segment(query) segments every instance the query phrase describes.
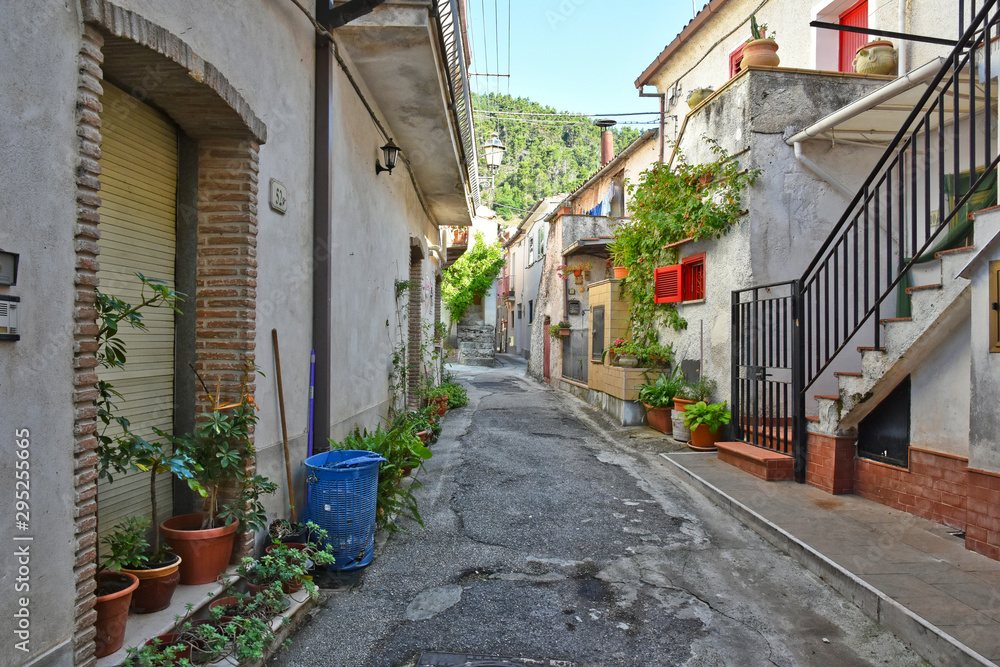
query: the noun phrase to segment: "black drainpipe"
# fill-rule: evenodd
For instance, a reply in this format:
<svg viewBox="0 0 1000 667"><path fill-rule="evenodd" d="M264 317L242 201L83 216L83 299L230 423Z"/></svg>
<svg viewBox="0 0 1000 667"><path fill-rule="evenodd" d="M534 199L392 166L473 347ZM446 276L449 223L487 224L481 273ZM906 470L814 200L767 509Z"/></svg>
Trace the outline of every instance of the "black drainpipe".
<svg viewBox="0 0 1000 667"><path fill-rule="evenodd" d="M312 451L316 453L328 450L331 424L331 294L332 288L331 255L332 204L331 189L332 139L332 106L331 95L333 68L333 44L324 36L317 33L315 60L314 196L313 291L313 317L312 336L316 357L313 434ZM331 9L329 0L318 0L316 8L319 25L329 25Z"/></svg>

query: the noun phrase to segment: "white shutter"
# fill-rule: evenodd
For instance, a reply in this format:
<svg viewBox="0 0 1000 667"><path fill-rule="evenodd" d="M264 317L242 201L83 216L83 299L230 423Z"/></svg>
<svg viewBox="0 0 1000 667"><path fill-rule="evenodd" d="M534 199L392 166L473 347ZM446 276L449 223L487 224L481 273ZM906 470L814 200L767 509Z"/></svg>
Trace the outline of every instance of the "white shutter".
<svg viewBox="0 0 1000 667"><path fill-rule="evenodd" d="M134 304L141 301L138 273L174 284L177 151L177 129L160 113L104 81L102 124L101 195L100 290ZM174 314L166 308L152 308L142 314L148 331L136 331L124 326L121 335L127 346L127 360L123 370L98 369L101 377L113 384L125 399L116 402L120 410L131 422L133 431L145 439L155 438L153 426L171 433L173 420L174 346ZM132 473L115 479L111 485L102 479L98 491L99 529L102 537L127 515L151 515L148 474ZM171 516L171 476L162 473L157 480L158 521Z"/></svg>

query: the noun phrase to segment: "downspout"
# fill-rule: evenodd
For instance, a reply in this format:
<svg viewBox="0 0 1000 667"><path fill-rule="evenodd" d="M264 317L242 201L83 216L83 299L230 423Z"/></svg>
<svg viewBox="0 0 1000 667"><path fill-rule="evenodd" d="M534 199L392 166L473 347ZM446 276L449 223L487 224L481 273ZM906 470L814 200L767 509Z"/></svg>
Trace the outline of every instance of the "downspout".
<svg viewBox="0 0 1000 667"><path fill-rule="evenodd" d="M908 57L908 42L905 40L900 40L897 47L898 53L898 71L900 74L908 72L907 55ZM906 33L906 8L907 0L899 0L898 23L898 32L902 33Z"/></svg>
<svg viewBox="0 0 1000 667"><path fill-rule="evenodd" d="M796 141L793 145L795 158L809 171L829 184L841 194L849 201L853 198L855 193L848 188L834 176L825 170L805 155L802 150L802 141Z"/></svg>
<svg viewBox="0 0 1000 667"><path fill-rule="evenodd" d="M332 145L332 82L334 57L332 41L317 31L315 57L314 145L314 218L313 226L314 247L312 340L316 355L314 431L309 445L312 452L327 451L331 422L331 361L332 339L331 327L332 277L331 252L332 206L331 185ZM327 25L330 19L331 9L329 0L318 0L317 5L317 24Z"/></svg>
<svg viewBox="0 0 1000 667"><path fill-rule="evenodd" d="M660 101L659 128L659 162L663 163L665 155L665 113L666 109L665 102L665 93L645 93L640 87L639 97L658 97Z"/></svg>

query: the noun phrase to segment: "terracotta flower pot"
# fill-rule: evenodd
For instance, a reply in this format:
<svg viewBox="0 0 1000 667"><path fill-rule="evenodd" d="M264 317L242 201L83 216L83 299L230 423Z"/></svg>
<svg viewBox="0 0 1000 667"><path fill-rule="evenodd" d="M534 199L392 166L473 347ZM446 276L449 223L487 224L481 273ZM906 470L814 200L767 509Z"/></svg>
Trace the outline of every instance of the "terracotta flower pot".
<svg viewBox="0 0 1000 667"><path fill-rule="evenodd" d="M646 414L648 425L652 428L665 434L671 435L673 430L672 428L671 409L663 407L653 407L648 404L642 403L646 409Z"/></svg>
<svg viewBox="0 0 1000 667"><path fill-rule="evenodd" d="M674 410L678 412L682 412L686 411L686 406L693 404L697 401L690 399L675 397L674 400Z"/></svg>
<svg viewBox="0 0 1000 667"><path fill-rule="evenodd" d="M780 59L776 52L779 49L777 43L771 39L760 39L747 42L743 48L743 66L760 66L775 67L779 65Z"/></svg>
<svg viewBox="0 0 1000 667"><path fill-rule="evenodd" d="M857 51L853 63L855 73L883 75L891 74L896 68L898 55L891 42L884 40L874 40L860 47Z"/></svg>
<svg viewBox="0 0 1000 667"><path fill-rule="evenodd" d="M701 424L694 429L691 433L691 441L688 445L690 449L697 451L717 451L717 444L721 438L721 428L713 432L709 428L707 424Z"/></svg>
<svg viewBox="0 0 1000 667"><path fill-rule="evenodd" d="M174 561L161 567L146 569L122 569L122 571L134 575L139 581L138 587L132 595L131 611L141 614L157 612L166 609L169 605L175 590L180 581L180 574L179 569L182 559L174 554Z"/></svg>
<svg viewBox="0 0 1000 667"><path fill-rule="evenodd" d="M431 436L431 431L426 430L415 433L415 435L420 439L422 443L426 444Z"/></svg>
<svg viewBox="0 0 1000 667"><path fill-rule="evenodd" d="M173 552L182 558L180 569L180 583L184 585L195 585L213 582L223 571L229 563L238 523L207 529L199 529L203 518L201 512L171 517L160 524L160 530Z"/></svg>
<svg viewBox="0 0 1000 667"><path fill-rule="evenodd" d="M569 327L563 327L559 329L559 336L563 337L567 337L570 336L571 330Z"/></svg>
<svg viewBox="0 0 1000 667"><path fill-rule="evenodd" d="M448 401L448 397L442 397L444 398L433 399L432 403L435 407L434 414L435 414L441 417L445 416L447 411Z"/></svg>
<svg viewBox="0 0 1000 667"><path fill-rule="evenodd" d="M619 266L613 267L614 274L614 278L619 280L628 276L629 272L628 268Z"/></svg>
<svg viewBox="0 0 1000 667"><path fill-rule="evenodd" d="M96 646L95 657L102 657L113 654L122 647L132 594L139 585L139 581L133 574L105 571L97 574L98 592L95 608L97 613L95 642Z"/></svg>

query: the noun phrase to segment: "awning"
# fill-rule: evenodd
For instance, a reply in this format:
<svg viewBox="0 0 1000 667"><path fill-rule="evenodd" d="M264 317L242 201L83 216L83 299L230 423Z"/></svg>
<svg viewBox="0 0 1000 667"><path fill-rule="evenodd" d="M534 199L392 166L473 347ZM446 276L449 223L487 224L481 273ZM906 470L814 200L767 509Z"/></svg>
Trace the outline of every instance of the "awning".
<svg viewBox="0 0 1000 667"><path fill-rule="evenodd" d="M606 257L610 256L607 246L615 239L612 237L597 237L591 238L581 239L569 245L563 250L562 255L566 257L583 254L600 257Z"/></svg>
<svg viewBox="0 0 1000 667"><path fill-rule="evenodd" d="M884 145L890 143L913 109L918 104L935 76L944 64L945 58L938 58L890 82L879 89L832 113L786 140L788 146L815 138L838 143L855 143L867 145ZM962 94L958 98L960 120L970 113L970 101L967 95ZM945 95L945 123L953 122L954 101L950 94ZM984 109L985 86L978 85L975 106L977 113ZM930 131L936 131L939 120L936 113L931 117ZM968 71L959 90L967 91L969 87ZM996 108L997 85L992 87L994 113ZM937 96L933 94L928 100L928 107L933 103ZM943 88L949 77L947 75L939 88Z"/></svg>

